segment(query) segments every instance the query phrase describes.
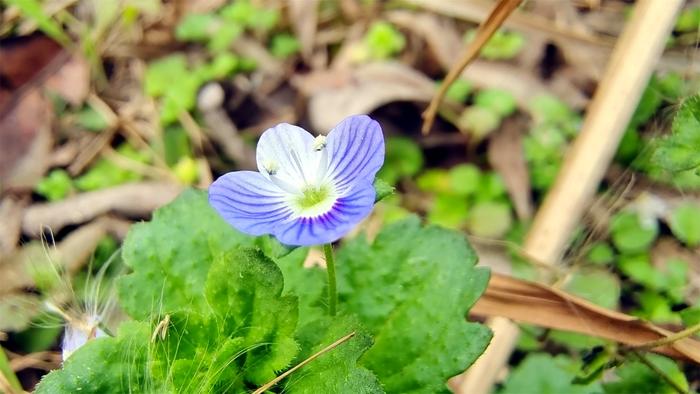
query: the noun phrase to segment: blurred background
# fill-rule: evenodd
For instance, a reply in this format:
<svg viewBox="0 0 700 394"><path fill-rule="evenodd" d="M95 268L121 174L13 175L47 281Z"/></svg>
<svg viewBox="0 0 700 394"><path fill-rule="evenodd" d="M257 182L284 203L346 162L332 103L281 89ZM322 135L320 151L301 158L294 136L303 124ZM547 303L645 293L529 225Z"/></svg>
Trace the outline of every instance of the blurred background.
<svg viewBox="0 0 700 394"><path fill-rule="evenodd" d="M449 88L429 135L421 135L421 113L495 4L491 1L421 0L190 0L2 0L0 32L0 347L0 369L8 385L30 390L44 373L61 365L59 345L65 321L94 303L111 303L109 290L95 295L90 276L108 283L120 273L119 246L131 224L144 219L187 187L206 188L218 176L234 169L255 169L255 141L265 129L281 122L298 124L315 133L326 133L346 115L366 113L378 120L385 131L387 156L379 177L397 188L397 193L381 202L361 229L372 235L384 224L417 213L428 222L464 231L480 254L482 263L509 275L533 280L539 264L524 257L519 246L540 203L554 182L571 142L575 139L614 46L636 3L611 0L526 0L485 45L478 57ZM697 147L682 151L673 135L700 133L700 103L694 109L682 107L700 88L700 3L690 1L683 8L590 209L577 229L557 277L560 288L605 307L620 310L675 330L700 323L700 179ZM593 337L527 326L495 392L517 393L516 387L575 378L591 362L612 363L621 356L605 342ZM642 386L677 392L668 379L698 388L700 368L659 357L647 364L633 361L618 376L627 376L618 392L634 392ZM589 379L605 378L591 372Z"/></svg>

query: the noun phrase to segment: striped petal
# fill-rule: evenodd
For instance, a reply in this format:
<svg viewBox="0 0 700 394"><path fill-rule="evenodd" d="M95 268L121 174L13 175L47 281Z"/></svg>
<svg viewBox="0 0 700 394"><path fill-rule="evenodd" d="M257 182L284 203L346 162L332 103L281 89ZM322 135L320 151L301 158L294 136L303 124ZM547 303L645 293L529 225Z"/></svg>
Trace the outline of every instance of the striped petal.
<svg viewBox="0 0 700 394"><path fill-rule="evenodd" d="M340 196L348 193L357 181L372 182L377 172L383 164L385 151L383 134L379 124L366 115L357 115L346 118L340 123L328 134L326 147L329 161L327 175L335 185Z"/></svg>
<svg viewBox="0 0 700 394"><path fill-rule="evenodd" d="M307 184L316 180L322 154L314 149L314 137L303 128L283 123L265 131L261 136L257 144L256 158L258 169L263 175L290 192L299 192Z"/></svg>
<svg viewBox="0 0 700 394"><path fill-rule="evenodd" d="M333 242L339 239L370 214L374 204L375 190L370 182L364 181L358 183L342 197L338 198L328 211L315 217L299 217L287 223L281 223L273 228L271 232L281 243L293 245L309 246Z"/></svg>
<svg viewBox="0 0 700 394"><path fill-rule="evenodd" d="M225 174L216 180L209 188L209 202L215 209L227 222L240 231L255 236L273 233L275 228L279 227L280 223L287 223L293 214L288 202L288 194L259 172L247 171L239 171Z"/></svg>

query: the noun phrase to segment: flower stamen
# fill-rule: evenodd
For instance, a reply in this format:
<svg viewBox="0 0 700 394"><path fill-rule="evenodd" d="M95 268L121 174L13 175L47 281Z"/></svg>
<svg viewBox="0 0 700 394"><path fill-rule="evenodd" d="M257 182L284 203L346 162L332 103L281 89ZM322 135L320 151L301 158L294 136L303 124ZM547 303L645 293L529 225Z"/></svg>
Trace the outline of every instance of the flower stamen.
<svg viewBox="0 0 700 394"><path fill-rule="evenodd" d="M329 188L325 186L311 186L313 185L305 187L302 191L302 194L295 200L299 208L303 209L307 209L312 208L322 203L327 200L331 193Z"/></svg>
<svg viewBox="0 0 700 394"><path fill-rule="evenodd" d="M327 139L325 135L317 135L319 136L315 137L313 145L313 149L316 151L320 151L324 149L325 148L327 143L326 140Z"/></svg>

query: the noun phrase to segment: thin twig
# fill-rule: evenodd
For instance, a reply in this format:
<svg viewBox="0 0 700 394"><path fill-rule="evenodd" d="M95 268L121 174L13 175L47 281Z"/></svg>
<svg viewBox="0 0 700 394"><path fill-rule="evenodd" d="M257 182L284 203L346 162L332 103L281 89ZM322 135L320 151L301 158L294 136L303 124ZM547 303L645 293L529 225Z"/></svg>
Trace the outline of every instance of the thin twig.
<svg viewBox="0 0 700 394"><path fill-rule="evenodd" d="M252 394L261 394L269 389L292 373L314 360L320 356L352 338L356 333L354 331L339 339L325 348L314 354L301 362L300 363L259 388Z"/></svg>
<svg viewBox="0 0 700 394"><path fill-rule="evenodd" d="M700 323L699 323L681 331L668 336L663 338L637 345L631 346L629 348L641 351L648 351L653 349L671 344L679 340L684 339L691 336L700 331Z"/></svg>
<svg viewBox="0 0 700 394"><path fill-rule="evenodd" d="M478 28L474 40L468 44L465 52L456 64L451 68L440 87L422 116L424 120L422 131L424 135L428 134L432 126L440 104L450 85L454 82L464 69L470 63L476 58L481 49L502 24L509 15L518 7L522 0L501 0L494 8L484 22Z"/></svg>
<svg viewBox="0 0 700 394"><path fill-rule="evenodd" d="M681 386L663 371L654 364L649 360L641 353L632 349L631 353L635 355L639 360L660 377L676 391L680 394L687 394L688 390Z"/></svg>

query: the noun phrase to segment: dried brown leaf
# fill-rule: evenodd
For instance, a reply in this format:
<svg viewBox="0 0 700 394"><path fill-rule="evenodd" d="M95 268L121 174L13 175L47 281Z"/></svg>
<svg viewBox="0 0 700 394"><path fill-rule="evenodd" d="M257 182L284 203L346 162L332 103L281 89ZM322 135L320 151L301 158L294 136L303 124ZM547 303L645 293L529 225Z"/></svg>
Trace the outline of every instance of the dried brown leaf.
<svg viewBox="0 0 700 394"><path fill-rule="evenodd" d="M292 27L300 43L302 56L308 61L310 58L313 50L315 37L317 29L318 13L318 8L319 0L292 0L288 2L289 18L292 24Z"/></svg>
<svg viewBox="0 0 700 394"><path fill-rule="evenodd" d="M457 54L461 51L462 45L462 41L460 35L454 25L449 20L443 19L433 14L415 12L403 10L397 10L386 13L386 18L391 22L398 26L411 31L425 40L428 46L435 56L437 60L444 69L450 69L457 59Z"/></svg>
<svg viewBox="0 0 700 394"><path fill-rule="evenodd" d="M129 216L142 217L149 214L155 209L173 200L183 188L176 184L160 182L142 182L140 183L132 183L101 190L79 194L62 201L42 204L35 204L26 210L22 223L23 232L35 236L40 234L44 229L49 228L55 232L67 225L86 222L97 216L110 212L117 212Z"/></svg>
<svg viewBox="0 0 700 394"><path fill-rule="evenodd" d="M16 188L21 189L33 187L46 170L52 143L51 125L53 114L50 102L40 94L37 89L31 89L0 119L0 189Z"/></svg>
<svg viewBox="0 0 700 394"><path fill-rule="evenodd" d="M514 206L519 219L523 220L531 218L533 211L531 195L530 178L524 155L522 141L523 137L521 131L526 125L516 119L506 119L500 131L492 135L488 147L488 155L489 163L503 179Z"/></svg>
<svg viewBox="0 0 700 394"><path fill-rule="evenodd" d="M88 95L90 90L90 70L89 65L86 60L79 56L73 55L45 81L44 86L47 89L58 94L69 103L75 106L79 106L84 102Z"/></svg>
<svg viewBox="0 0 700 394"><path fill-rule="evenodd" d="M364 65L350 71L321 71L312 73L306 76L296 77L293 82L297 88L310 95L309 106L309 115L314 130L321 132L327 132L341 120L350 115L368 113L381 106L396 101L428 101L432 96L434 89L434 83L422 74L405 65L398 63L391 62L387 63L372 63Z"/></svg>
<svg viewBox="0 0 700 394"><path fill-rule="evenodd" d="M626 345L635 346L668 337L672 332L632 316L604 308L555 288L498 274L492 274L487 290L470 311L475 315L492 317L501 316L523 323L533 324L543 327L571 331L611 340ZM667 346L653 350L673 357L700 363L700 342L690 338L683 338Z"/></svg>
<svg viewBox="0 0 700 394"><path fill-rule="evenodd" d="M21 221L23 214L24 206L26 205L26 201L18 200L10 196L9 196L0 201L0 232L0 259L4 256L8 256L13 252L20 237Z"/></svg>

